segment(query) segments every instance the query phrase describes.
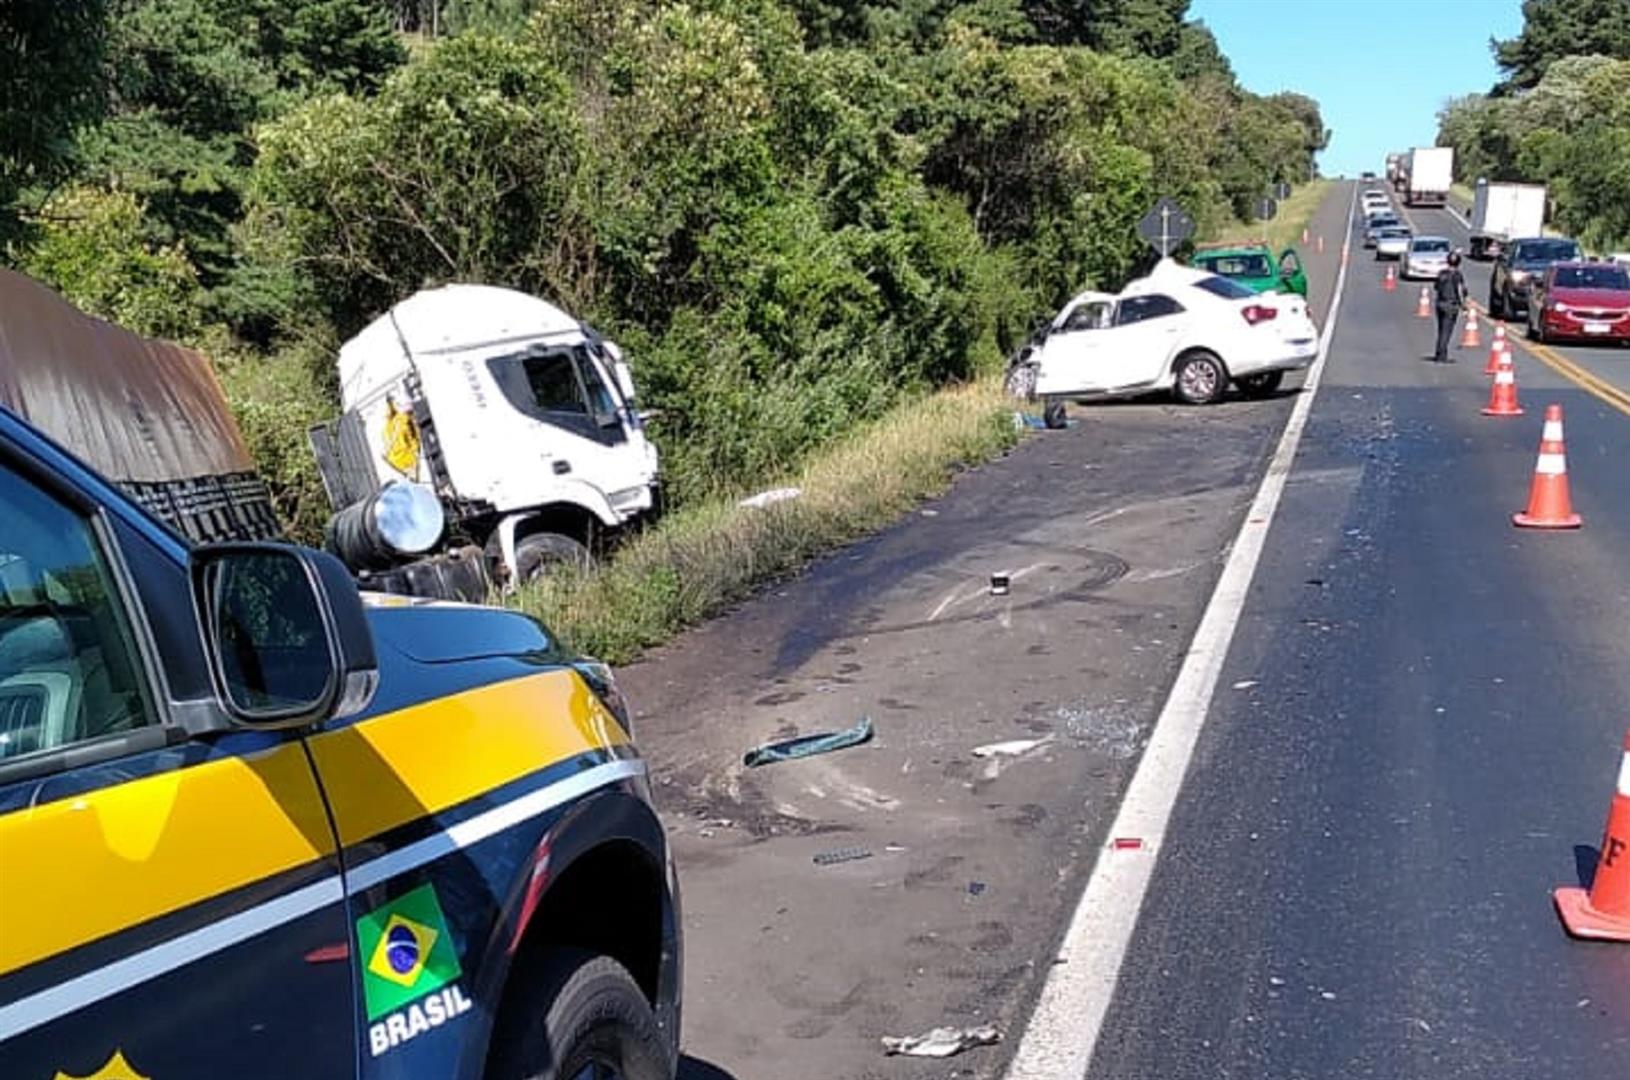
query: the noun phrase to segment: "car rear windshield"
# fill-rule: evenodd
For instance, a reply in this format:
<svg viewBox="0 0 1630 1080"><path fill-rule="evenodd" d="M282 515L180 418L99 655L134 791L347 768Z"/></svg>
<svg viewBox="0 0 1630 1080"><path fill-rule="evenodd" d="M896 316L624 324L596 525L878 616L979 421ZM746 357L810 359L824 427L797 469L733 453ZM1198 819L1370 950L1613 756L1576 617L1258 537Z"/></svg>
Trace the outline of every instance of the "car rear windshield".
<svg viewBox="0 0 1630 1080"><path fill-rule="evenodd" d="M1448 241L1443 239L1426 239L1415 241L1413 247L1414 251L1428 253L1447 252L1450 246Z"/></svg>
<svg viewBox="0 0 1630 1080"><path fill-rule="evenodd" d="M1267 277L1273 274L1267 257L1259 254L1244 255L1216 256L1201 260L1203 266L1214 273L1231 277Z"/></svg>
<svg viewBox="0 0 1630 1080"><path fill-rule="evenodd" d="M1569 240L1530 240L1518 244L1513 254L1513 261L1520 263L1547 263L1574 260L1580 258L1580 251L1576 242Z"/></svg>
<svg viewBox="0 0 1630 1080"><path fill-rule="evenodd" d="M1603 265L1579 267L1561 267L1556 270L1555 287L1568 288L1618 290L1630 290L1630 274L1623 267Z"/></svg>
<svg viewBox="0 0 1630 1080"><path fill-rule="evenodd" d="M1224 277L1210 276L1195 282L1195 286L1221 298L1231 300L1244 299L1256 295L1252 290Z"/></svg>

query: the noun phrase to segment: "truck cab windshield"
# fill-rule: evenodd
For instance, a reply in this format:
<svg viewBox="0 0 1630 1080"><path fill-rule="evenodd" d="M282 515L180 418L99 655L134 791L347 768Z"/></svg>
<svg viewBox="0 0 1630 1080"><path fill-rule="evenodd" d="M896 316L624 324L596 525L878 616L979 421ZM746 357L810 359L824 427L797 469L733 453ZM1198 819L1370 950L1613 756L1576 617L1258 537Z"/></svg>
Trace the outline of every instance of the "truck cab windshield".
<svg viewBox="0 0 1630 1080"><path fill-rule="evenodd" d="M621 442L625 437L618 416L616 399L582 345L536 349L488 360L488 367L503 395L514 408L530 417L604 443Z"/></svg>

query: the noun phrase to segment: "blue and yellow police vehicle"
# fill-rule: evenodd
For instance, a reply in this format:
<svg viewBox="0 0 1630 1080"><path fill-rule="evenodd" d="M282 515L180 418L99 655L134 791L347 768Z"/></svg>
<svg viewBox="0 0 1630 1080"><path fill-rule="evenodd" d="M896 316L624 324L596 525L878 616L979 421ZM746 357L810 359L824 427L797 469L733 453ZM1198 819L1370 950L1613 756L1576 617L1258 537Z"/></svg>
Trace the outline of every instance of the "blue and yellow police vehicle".
<svg viewBox="0 0 1630 1080"><path fill-rule="evenodd" d="M112 485L13 413L0 408L0 1076L8 1080L255 1080L259 1078L672 1078L677 1059L681 951L676 877L623 703L607 668L568 655L540 624L515 612L460 605L367 602L338 560L318 551L273 542L188 545Z"/></svg>

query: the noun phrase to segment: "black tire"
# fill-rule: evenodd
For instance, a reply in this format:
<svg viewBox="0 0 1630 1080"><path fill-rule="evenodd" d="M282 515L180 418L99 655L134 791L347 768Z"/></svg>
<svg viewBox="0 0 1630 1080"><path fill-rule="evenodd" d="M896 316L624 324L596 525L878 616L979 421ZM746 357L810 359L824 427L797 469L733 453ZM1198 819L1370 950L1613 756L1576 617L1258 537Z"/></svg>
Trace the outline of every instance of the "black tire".
<svg viewBox="0 0 1630 1080"><path fill-rule="evenodd" d="M555 533L541 532L530 534L517 541L515 554L518 583L525 584L542 577L555 570L568 567L581 571L589 569L594 561L585 545L570 537Z"/></svg>
<svg viewBox="0 0 1630 1080"><path fill-rule="evenodd" d="M579 950L561 950L550 955L542 972L513 999L505 1002L486 1075L487 1080L578 1080L582 1078L626 1080L672 1080L677 1065L642 992L627 971L615 960Z"/></svg>
<svg viewBox="0 0 1630 1080"><path fill-rule="evenodd" d="M1045 405L1043 415L1044 426L1050 430L1058 430L1066 428L1068 423L1066 403L1061 399L1048 399Z"/></svg>
<svg viewBox="0 0 1630 1080"><path fill-rule="evenodd" d="M1284 373L1282 369L1253 375L1240 377L1235 380L1242 394L1249 398L1260 399L1269 397L1277 391L1282 384Z"/></svg>
<svg viewBox="0 0 1630 1080"><path fill-rule="evenodd" d="M1178 399L1186 404L1201 405L1213 403L1221 399L1230 380L1225 366L1219 357L1209 351L1197 350L1183 357L1176 368L1173 390Z"/></svg>

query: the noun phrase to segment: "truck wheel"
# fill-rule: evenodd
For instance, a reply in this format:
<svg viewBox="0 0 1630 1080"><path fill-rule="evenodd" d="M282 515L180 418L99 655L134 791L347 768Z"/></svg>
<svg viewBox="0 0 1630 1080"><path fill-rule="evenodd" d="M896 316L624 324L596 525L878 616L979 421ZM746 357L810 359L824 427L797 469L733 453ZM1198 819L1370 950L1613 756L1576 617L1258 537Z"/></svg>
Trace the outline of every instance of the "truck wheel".
<svg viewBox="0 0 1630 1080"><path fill-rule="evenodd" d="M516 561L518 584L526 584L542 577L555 570L568 567L584 572L593 566L593 559L585 546L573 538L557 533L540 532L527 535L516 543Z"/></svg>
<svg viewBox="0 0 1630 1080"><path fill-rule="evenodd" d="M1267 398L1278 390L1283 380L1284 371L1276 370L1238 378L1236 383L1242 393L1247 397L1255 399Z"/></svg>
<svg viewBox="0 0 1630 1080"><path fill-rule="evenodd" d="M1061 399L1053 398L1047 400L1044 408L1043 419L1045 427L1050 430L1059 430L1067 427L1067 420L1066 403Z"/></svg>
<svg viewBox="0 0 1630 1080"><path fill-rule="evenodd" d="M1209 404L1221 399L1228 383L1227 372L1220 358L1208 351L1196 351L1186 356L1177 367L1174 388L1176 395L1183 403L1193 405Z"/></svg>
<svg viewBox="0 0 1630 1080"><path fill-rule="evenodd" d="M486 1080L672 1080L675 1065L648 1002L628 972L613 959L577 950L562 950L551 955L542 973L516 1000L506 1002Z"/></svg>

